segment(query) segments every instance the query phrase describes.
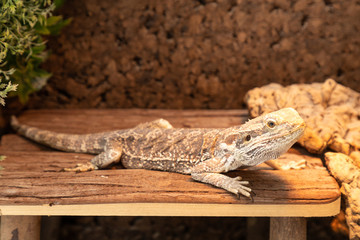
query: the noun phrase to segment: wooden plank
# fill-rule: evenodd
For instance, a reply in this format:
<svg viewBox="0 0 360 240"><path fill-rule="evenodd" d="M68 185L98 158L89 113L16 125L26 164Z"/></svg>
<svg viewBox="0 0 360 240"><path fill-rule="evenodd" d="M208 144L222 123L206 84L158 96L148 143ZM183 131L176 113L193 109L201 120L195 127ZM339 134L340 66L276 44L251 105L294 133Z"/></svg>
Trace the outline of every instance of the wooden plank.
<svg viewBox="0 0 360 240"><path fill-rule="evenodd" d="M270 219L270 240L289 240L287 239L296 240L305 240L306 238L306 220L305 218L297 217L273 217L271 218Z"/></svg>
<svg viewBox="0 0 360 240"><path fill-rule="evenodd" d="M252 203L246 198L237 199L226 191L205 184L192 181L189 176L175 173L137 169L114 169L80 173L61 172L62 167L74 166L74 159L78 162L85 162L91 159L91 155L57 152L23 152L17 153L8 151L7 158L0 164L5 168L1 171L0 186L0 204L10 204L14 201L18 204L79 204L125 202L170 202L203 203ZM339 195L339 191L335 180L329 175L325 169L305 169L307 170L291 171L259 170L253 171L245 170L233 172L227 174L233 177L240 175L246 180L250 181L253 189L257 195L254 199L254 203L274 203L278 204L297 203L324 203L336 200Z"/></svg>
<svg viewBox="0 0 360 240"><path fill-rule="evenodd" d="M16 134L7 134L2 137L0 147L0 155L10 151L20 152L25 151L25 152L34 151L54 151L54 150L44 146L40 144L38 144L23 137Z"/></svg>
<svg viewBox="0 0 360 240"><path fill-rule="evenodd" d="M204 204L182 203L126 203L104 204L91 204L69 205L0 205L1 215L32 215L37 216L41 215L50 216L136 216L199 216L222 217L312 217L322 217L333 216L339 213L340 203L340 197L335 201L330 203L320 204L240 204Z"/></svg>
<svg viewBox="0 0 360 240"><path fill-rule="evenodd" d="M30 240L40 240L40 235L41 217L37 216L1 216L0 235L1 240L15 239Z"/></svg>

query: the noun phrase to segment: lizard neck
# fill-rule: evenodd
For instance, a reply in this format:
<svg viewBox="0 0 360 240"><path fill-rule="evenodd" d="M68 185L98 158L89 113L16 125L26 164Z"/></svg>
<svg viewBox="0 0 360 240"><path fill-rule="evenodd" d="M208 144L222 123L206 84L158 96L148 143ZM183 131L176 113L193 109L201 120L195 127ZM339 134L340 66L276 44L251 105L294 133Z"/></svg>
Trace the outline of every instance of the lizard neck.
<svg viewBox="0 0 360 240"><path fill-rule="evenodd" d="M224 129L217 134L217 138L214 147L214 157L220 159L224 167L225 172L236 169L243 166L244 159L245 155L242 154L237 147L236 143L239 139L243 138L243 134L241 134L240 127L235 127Z"/></svg>

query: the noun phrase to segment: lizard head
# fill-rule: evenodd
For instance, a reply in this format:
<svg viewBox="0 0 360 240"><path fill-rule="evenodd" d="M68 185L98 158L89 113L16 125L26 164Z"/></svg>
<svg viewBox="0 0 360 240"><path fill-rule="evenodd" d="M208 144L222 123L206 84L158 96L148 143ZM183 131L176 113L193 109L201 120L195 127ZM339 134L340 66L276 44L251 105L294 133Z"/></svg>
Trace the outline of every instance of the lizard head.
<svg viewBox="0 0 360 240"><path fill-rule="evenodd" d="M241 165L250 166L255 166L265 161L278 158L282 154L286 152L302 135L306 126L304 121L295 109L291 108L286 108L263 115L249 121L243 125L232 129L232 134L228 135L225 141L226 147L233 150L234 158L241 161Z"/></svg>

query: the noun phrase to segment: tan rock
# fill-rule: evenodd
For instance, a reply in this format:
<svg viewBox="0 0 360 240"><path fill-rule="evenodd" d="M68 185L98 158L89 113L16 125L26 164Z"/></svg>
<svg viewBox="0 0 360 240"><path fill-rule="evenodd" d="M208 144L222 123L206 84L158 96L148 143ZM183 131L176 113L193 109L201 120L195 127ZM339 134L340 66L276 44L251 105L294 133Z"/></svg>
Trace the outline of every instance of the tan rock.
<svg viewBox="0 0 360 240"><path fill-rule="evenodd" d="M341 188L342 192L345 196L346 208L345 212L346 216L346 220L349 227L349 239L360 239L360 175L360 171L358 167L353 164L353 160L345 154L329 152L325 154L326 163L331 173L337 180L341 182Z"/></svg>
<svg viewBox="0 0 360 240"><path fill-rule="evenodd" d="M309 129L304 136L304 138L299 141L305 148L314 153L321 153L327 146L336 151L344 153L348 155L353 151L357 149L360 144L359 136L360 124L358 120L360 105L360 94L348 88L336 83L333 79L328 79L323 83L301 84L295 84L285 87L278 84L271 84L251 90L245 95L245 101L249 108L250 114L254 117L266 112L270 112L285 107L294 107L304 119Z"/></svg>
<svg viewBox="0 0 360 240"><path fill-rule="evenodd" d="M326 164L332 174L341 184L341 192L343 193L346 204L346 208L345 212L347 224L349 228L349 235L350 239L360 239L360 137L360 94L352 89L342 86L331 79L327 79L324 83L300 84L295 84L285 87L278 84L271 84L251 90L245 95L245 101L248 105L251 116L255 117L263 113L269 112L287 107L292 107L296 109L306 122L307 126L304 135L298 142L312 153L322 153L327 147L337 152L328 152L325 154Z"/></svg>

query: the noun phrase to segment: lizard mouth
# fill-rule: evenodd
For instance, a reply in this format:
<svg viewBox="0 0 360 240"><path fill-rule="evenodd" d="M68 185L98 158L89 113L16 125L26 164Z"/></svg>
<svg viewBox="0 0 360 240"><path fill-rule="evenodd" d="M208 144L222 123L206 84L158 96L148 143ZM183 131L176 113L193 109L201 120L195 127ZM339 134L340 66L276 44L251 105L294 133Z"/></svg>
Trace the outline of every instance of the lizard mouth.
<svg viewBox="0 0 360 240"><path fill-rule="evenodd" d="M297 132L299 132L300 137L304 132L306 127L306 125L304 121L303 123L291 131L290 134Z"/></svg>
<svg viewBox="0 0 360 240"><path fill-rule="evenodd" d="M290 136L288 135L300 135L297 137L301 137L304 132L304 131L306 127L306 125L304 121L302 124L298 125L298 126L293 128L289 131L279 135L280 139L282 137Z"/></svg>
<svg viewBox="0 0 360 240"><path fill-rule="evenodd" d="M287 132L279 134L279 135L275 138L279 140L276 140L282 142L283 146L283 148L282 149L277 151L275 150L276 157L280 156L282 153L287 151L293 144L297 142L300 137L304 134L305 127L306 127L305 123L303 123L298 126L294 128L293 128Z"/></svg>
<svg viewBox="0 0 360 240"><path fill-rule="evenodd" d="M301 125L293 129L287 133L284 133L280 135L278 139L283 142L283 146L277 149L271 149L274 150L271 155L270 153L269 159L276 159L282 154L287 151L291 146L297 142L299 138L303 135L305 127L305 124L301 124ZM271 152L271 151L272 150L268 151Z"/></svg>

